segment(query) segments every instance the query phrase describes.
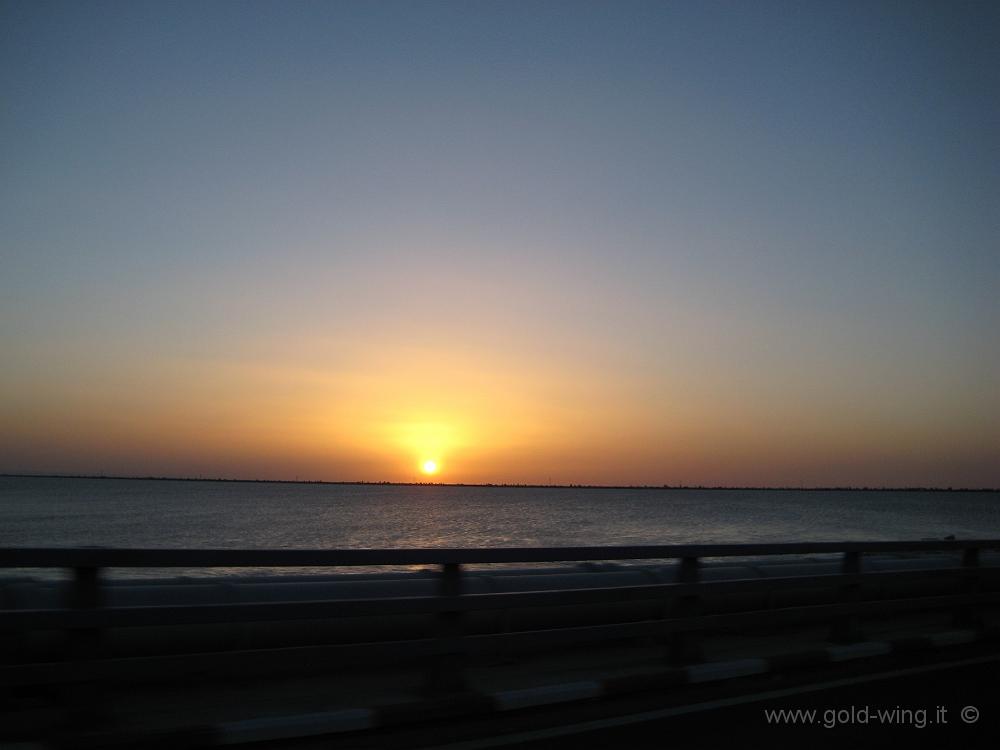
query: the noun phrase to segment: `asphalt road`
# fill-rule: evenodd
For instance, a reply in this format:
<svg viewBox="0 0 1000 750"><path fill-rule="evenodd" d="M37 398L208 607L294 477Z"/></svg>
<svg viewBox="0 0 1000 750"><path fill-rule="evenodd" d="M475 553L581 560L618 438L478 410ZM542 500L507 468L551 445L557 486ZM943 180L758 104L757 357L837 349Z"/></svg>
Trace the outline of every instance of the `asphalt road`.
<svg viewBox="0 0 1000 750"><path fill-rule="evenodd" d="M914 661L880 661L878 671L864 671L856 664L839 665L821 672L730 681L719 685L692 686L682 692L641 694L507 714L473 721L432 722L425 725L350 737L330 737L273 744L268 747L302 750L351 748L463 750L510 748L573 750L604 748L671 750L675 748L776 748L929 747L957 750L1000 747L1000 654L969 651L944 660L933 655Z"/></svg>
<svg viewBox="0 0 1000 750"><path fill-rule="evenodd" d="M523 737L516 742L519 747L564 750L587 748L634 748L638 749L747 747L752 749L773 747L824 748L878 747L995 748L1000 746L1000 661L939 671L904 675L762 700L715 707L636 723L600 728L557 737Z"/></svg>
<svg viewBox="0 0 1000 750"><path fill-rule="evenodd" d="M1000 654L994 645L976 644L935 653L905 654L779 674L767 674L710 683L514 711L419 722L379 730L256 743L256 750L485 750L489 748L526 748L530 750L582 750L601 748L650 750L747 748L753 750L772 748L891 748L930 747L951 750L1000 747ZM167 736L156 747L177 749ZM151 750L147 742L127 747Z"/></svg>

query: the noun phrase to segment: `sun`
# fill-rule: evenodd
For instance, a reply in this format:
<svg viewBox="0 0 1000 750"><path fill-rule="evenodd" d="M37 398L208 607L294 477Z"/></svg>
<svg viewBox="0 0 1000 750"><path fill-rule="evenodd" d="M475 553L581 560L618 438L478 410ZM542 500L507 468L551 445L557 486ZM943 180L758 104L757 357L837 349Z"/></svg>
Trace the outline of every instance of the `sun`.
<svg viewBox="0 0 1000 750"><path fill-rule="evenodd" d="M421 467L422 472L427 475L431 475L436 474L439 470L439 465L437 461L430 459L428 459L422 462Z"/></svg>

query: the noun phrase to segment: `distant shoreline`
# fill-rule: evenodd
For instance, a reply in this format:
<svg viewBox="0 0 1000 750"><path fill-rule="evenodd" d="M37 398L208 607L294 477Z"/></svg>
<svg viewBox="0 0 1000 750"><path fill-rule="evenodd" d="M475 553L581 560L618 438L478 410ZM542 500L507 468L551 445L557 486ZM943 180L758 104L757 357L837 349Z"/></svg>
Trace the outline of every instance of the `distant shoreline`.
<svg viewBox="0 0 1000 750"><path fill-rule="evenodd" d="M930 487L807 486L719 486L697 485L615 485L573 484L472 483L376 481L355 480L351 481L267 479L149 476L102 475L39 473L0 473L0 478L27 478L153 481L275 484L288 484L354 486L447 487L598 490L684 490L743 491L878 492L972 492L993 493L1000 492L1000 488Z"/></svg>

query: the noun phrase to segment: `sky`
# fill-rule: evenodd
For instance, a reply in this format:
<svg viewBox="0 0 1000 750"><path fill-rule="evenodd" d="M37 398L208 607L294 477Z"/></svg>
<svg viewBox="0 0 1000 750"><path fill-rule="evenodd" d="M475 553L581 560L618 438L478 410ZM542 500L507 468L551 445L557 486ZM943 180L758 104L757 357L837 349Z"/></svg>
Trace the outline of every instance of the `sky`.
<svg viewBox="0 0 1000 750"><path fill-rule="evenodd" d="M225 2L0 2L0 471L325 480L730 485L1000 486L1000 11L992 2Z"/></svg>

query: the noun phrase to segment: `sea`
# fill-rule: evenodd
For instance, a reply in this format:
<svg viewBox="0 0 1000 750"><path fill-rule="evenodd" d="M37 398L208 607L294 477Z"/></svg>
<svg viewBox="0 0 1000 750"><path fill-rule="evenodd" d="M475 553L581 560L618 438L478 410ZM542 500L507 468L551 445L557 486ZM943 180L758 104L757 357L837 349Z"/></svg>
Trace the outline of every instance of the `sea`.
<svg viewBox="0 0 1000 750"><path fill-rule="evenodd" d="M1000 538L1000 491L728 489L652 489L292 483L0 476L0 548L94 546L124 548L359 549L366 548L593 546L700 543L910 540L947 537ZM289 571L180 571L172 574L276 573ZM131 575L153 575L154 571L131 571Z"/></svg>

